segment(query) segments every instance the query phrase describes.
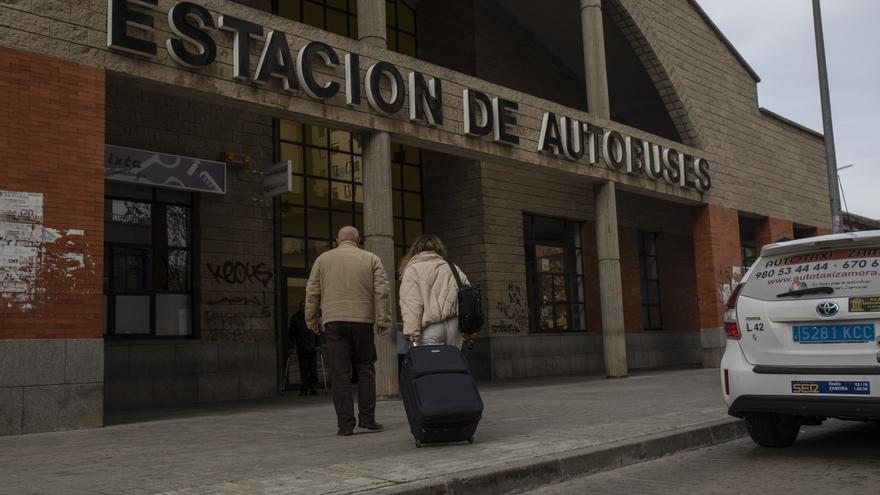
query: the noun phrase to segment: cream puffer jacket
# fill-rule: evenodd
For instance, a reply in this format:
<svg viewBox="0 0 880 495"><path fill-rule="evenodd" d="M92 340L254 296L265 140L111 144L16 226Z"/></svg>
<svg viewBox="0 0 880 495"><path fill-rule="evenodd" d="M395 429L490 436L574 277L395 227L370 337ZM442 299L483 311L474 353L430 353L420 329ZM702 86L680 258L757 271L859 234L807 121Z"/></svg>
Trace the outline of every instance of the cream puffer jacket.
<svg viewBox="0 0 880 495"><path fill-rule="evenodd" d="M404 334L412 339L417 339L424 328L457 316L458 310L458 287L449 265L443 258L433 251L426 251L416 255L408 262L401 279L399 298ZM456 265L463 284L468 285L468 279Z"/></svg>

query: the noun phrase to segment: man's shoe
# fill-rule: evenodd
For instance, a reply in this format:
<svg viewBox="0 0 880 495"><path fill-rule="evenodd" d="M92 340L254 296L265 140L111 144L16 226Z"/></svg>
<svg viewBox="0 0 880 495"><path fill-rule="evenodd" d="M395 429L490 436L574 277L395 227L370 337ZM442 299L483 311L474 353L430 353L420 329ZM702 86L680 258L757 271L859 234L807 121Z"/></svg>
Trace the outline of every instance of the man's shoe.
<svg viewBox="0 0 880 495"><path fill-rule="evenodd" d="M373 423L360 423L358 426L365 429L376 431L380 431L384 430L384 427L380 424L376 422L371 422Z"/></svg>
<svg viewBox="0 0 880 495"><path fill-rule="evenodd" d="M352 429L339 429L337 433L338 436L351 436L354 434Z"/></svg>

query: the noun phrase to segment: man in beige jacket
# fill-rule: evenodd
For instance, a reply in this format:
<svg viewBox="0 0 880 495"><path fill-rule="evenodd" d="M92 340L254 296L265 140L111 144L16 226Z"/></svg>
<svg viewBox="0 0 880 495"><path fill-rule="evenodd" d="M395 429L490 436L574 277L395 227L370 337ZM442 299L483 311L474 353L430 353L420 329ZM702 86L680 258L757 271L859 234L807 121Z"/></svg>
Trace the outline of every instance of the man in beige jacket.
<svg viewBox="0 0 880 495"><path fill-rule="evenodd" d="M328 347L333 399L338 422L338 435L347 436L354 434L355 420L351 380L353 361L358 379L358 417L357 426L372 430L382 430L383 426L375 421L376 390L374 365L377 355L373 337L374 324L379 337L387 335L390 325L389 285L384 268L377 256L358 247L359 233L354 227L345 226L337 234L337 247L320 255L315 261L307 283L305 315L307 326L316 334L320 332L319 309Z"/></svg>

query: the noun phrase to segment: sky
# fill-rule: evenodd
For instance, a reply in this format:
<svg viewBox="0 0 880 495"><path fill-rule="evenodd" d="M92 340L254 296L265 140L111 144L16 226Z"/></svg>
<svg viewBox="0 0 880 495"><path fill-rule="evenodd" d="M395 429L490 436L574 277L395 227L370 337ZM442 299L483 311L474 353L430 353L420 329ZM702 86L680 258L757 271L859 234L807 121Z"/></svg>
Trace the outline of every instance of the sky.
<svg viewBox="0 0 880 495"><path fill-rule="evenodd" d="M855 164L839 173L849 211L867 217L880 219L880 127L880 4L880 0L821 0L833 125L838 167ZM760 106L819 132L823 130L811 0L697 0L702 7L761 78L758 88Z"/></svg>

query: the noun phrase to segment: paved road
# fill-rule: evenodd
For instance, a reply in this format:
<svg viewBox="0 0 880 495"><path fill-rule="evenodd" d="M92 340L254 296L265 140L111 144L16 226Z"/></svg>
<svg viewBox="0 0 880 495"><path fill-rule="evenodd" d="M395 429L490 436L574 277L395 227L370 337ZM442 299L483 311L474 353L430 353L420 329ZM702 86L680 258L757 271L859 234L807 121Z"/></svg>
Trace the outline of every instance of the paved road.
<svg viewBox="0 0 880 495"><path fill-rule="evenodd" d="M638 495L657 494L780 494L801 495L838 494L855 495L880 493L880 424L854 423L830 420L820 427L805 427L795 445L788 449L769 449L758 447L747 438L708 448L687 452L586 477L528 492L529 495L581 495L587 493Z"/></svg>

